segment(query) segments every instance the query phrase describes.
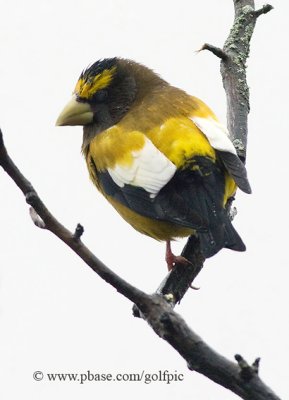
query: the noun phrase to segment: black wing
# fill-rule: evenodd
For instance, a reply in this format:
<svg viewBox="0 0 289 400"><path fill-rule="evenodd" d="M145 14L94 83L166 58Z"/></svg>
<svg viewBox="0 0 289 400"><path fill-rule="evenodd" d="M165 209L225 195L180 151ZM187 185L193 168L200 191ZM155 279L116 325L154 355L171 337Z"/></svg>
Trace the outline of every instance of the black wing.
<svg viewBox="0 0 289 400"><path fill-rule="evenodd" d="M240 189L246 193L250 194L252 192L251 189L250 184L247 177L247 172L244 164L237 155L234 154L229 152L222 151L216 150L217 153L219 157L222 161L227 170L233 178Z"/></svg>
<svg viewBox="0 0 289 400"><path fill-rule="evenodd" d="M207 157L197 157L188 161L185 168L177 171L170 181L164 186L156 196L152 198L149 193L142 188L130 185L118 186L113 180L107 171L103 172L95 171L103 191L109 196L126 207L143 216L162 221L166 221L194 229L198 232L205 257L210 257L224 247L244 252L245 247L241 239L233 227L229 218L223 206L225 184L224 173L224 167Z"/></svg>

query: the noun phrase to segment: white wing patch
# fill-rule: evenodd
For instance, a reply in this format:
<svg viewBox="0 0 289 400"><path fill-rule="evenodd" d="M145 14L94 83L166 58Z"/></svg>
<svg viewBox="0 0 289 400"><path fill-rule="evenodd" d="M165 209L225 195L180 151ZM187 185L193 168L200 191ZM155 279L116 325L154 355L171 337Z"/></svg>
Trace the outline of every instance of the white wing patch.
<svg viewBox="0 0 289 400"><path fill-rule="evenodd" d="M230 140L228 131L226 127L217 121L212 118L192 117L191 119L195 124L205 135L214 149L218 150L232 153L237 155L236 150L231 140Z"/></svg>
<svg viewBox="0 0 289 400"><path fill-rule="evenodd" d="M140 150L132 152L133 158L132 164L128 166L116 165L112 168L108 168L108 172L113 180L119 187L123 187L126 184L143 188L150 193L150 197L154 198L158 193L170 180L175 173L177 168L163 153L158 150L150 140L146 137L144 147Z"/></svg>

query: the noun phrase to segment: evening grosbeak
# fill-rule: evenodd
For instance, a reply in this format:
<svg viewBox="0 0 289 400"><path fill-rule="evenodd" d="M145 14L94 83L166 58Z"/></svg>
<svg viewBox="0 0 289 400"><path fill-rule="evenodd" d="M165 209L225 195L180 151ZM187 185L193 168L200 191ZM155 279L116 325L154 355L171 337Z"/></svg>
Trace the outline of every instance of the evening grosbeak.
<svg viewBox="0 0 289 400"><path fill-rule="evenodd" d="M57 120L57 125L83 125L83 139L82 150L85 157L90 177L97 188L125 220L138 231L153 238L167 243L166 260L170 270L178 259L171 251L170 241L177 238L198 234L203 255L207 258L212 256L224 247L238 251L245 251L245 245L232 225L226 207L238 188L247 193L251 192L245 167L239 158L225 128L207 105L197 98L189 95L184 91L172 86L147 67L130 60L118 58L110 58L97 61L82 72L78 80L71 100L63 110Z"/></svg>

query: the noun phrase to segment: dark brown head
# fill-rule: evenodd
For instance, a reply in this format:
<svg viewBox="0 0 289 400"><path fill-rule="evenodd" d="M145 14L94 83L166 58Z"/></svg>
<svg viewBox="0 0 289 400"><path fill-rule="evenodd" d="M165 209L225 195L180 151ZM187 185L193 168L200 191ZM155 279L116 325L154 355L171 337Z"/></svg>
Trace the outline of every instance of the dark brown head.
<svg viewBox="0 0 289 400"><path fill-rule="evenodd" d="M139 101L150 91L155 87L167 84L161 78L152 71L144 66L136 63L132 61L118 58L111 58L98 61L83 71L78 80L74 91L72 100L66 106L58 118L56 125L82 125L87 127L92 126L95 133L99 132L115 124L126 114L133 104Z"/></svg>

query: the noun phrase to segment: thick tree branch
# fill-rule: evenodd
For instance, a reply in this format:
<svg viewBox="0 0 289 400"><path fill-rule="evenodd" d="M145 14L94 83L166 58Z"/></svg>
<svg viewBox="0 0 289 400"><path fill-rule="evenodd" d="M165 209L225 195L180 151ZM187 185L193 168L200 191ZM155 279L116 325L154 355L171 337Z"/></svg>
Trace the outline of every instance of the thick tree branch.
<svg viewBox="0 0 289 400"><path fill-rule="evenodd" d="M273 7L269 5L264 6L261 10L255 11L254 0L234 0L235 14L234 24L226 41L223 49L227 56L227 60L222 60L221 65L221 72L223 83L227 98L227 122L230 135L240 157L245 161L246 157L248 126L248 115L250 110L249 97L249 89L246 76L246 64L250 49L250 42L255 26L257 17L261 14L270 11Z"/></svg>
<svg viewBox="0 0 289 400"><path fill-rule="evenodd" d="M178 351L181 356L186 360L190 369L199 372L215 382L229 389L246 400L278 400L277 396L261 381L257 374L256 363L251 367L239 356L237 356L238 364L228 360L213 350L196 334L189 328L185 322L172 308L165 298L159 294L149 295L134 287L120 277L106 266L84 245L80 239L83 229L81 225L77 225L75 232L71 232L58 222L43 203L32 185L19 170L9 156L3 142L2 132L0 130L0 164L24 194L27 202L33 208L30 212L34 223L41 228L50 231L69 246L75 253L103 279L113 286L117 291L136 304L142 316L159 336L165 340Z"/></svg>
<svg viewBox="0 0 289 400"><path fill-rule="evenodd" d="M276 400L280 399L261 381L258 375L259 358L255 360L251 367L239 354L235 356L237 363L228 360L213 350L197 335L189 328L185 322L172 308L183 296L193 280L202 268L204 260L200 252L198 238L190 238L182 254L193 263L189 266L177 265L162 284L158 292L166 295L166 299L159 294L149 295L134 287L117 275L100 261L82 242L83 227L78 224L73 234L56 220L46 207L31 184L18 169L9 156L4 145L1 130L0 132L0 164L24 194L27 202L31 207L30 212L33 222L40 228L49 230L64 242L94 271L123 295L137 305L142 317L146 320L156 333L178 351L181 356L187 361L189 368L206 376L210 379L235 393L245 400ZM253 0L234 0L236 14L234 25L222 51L214 46L204 45L206 49L211 51L222 59L222 74L228 101L228 120L230 132L236 144L240 143L238 149L240 155L245 158L247 131L247 117L249 110L249 102L245 70L245 63L248 56L250 39L258 16L269 11L271 6L264 6L261 10L255 11Z"/></svg>
<svg viewBox="0 0 289 400"><path fill-rule="evenodd" d="M254 29L257 18L261 15L269 12L273 7L268 4L264 5L261 9L255 10L254 0L233 0L234 4L235 14L234 23L222 50L221 49L206 42L200 50L208 50L221 59L221 73L227 100L227 123L230 136L235 146L240 158L245 162L246 156L248 125L248 116L250 108L249 99L249 90L246 75L246 62L249 55L250 46L250 42ZM179 302L182 298L203 266L204 260L200 256L200 249L199 245L196 241L189 239L186 246L186 255L192 263L189 270L185 276L184 271L184 266L179 264L175 266L173 273L169 274L162 284L160 292L164 294L169 292L174 296L172 301ZM230 214L231 203L227 209ZM178 279L181 275L182 279Z"/></svg>
<svg viewBox="0 0 289 400"><path fill-rule="evenodd" d="M250 110L249 97L249 90L246 77L246 62L249 55L250 47L250 42L255 26L257 18L261 15L267 13L273 9L272 5L266 4L260 10L255 10L254 0L234 0L235 16L233 26L222 50L218 49L211 45L205 44L202 49L208 50L222 59L221 64L221 73L226 94L227 100L227 122L230 135L240 157L244 162L246 158L246 154L248 127L248 115Z"/></svg>

